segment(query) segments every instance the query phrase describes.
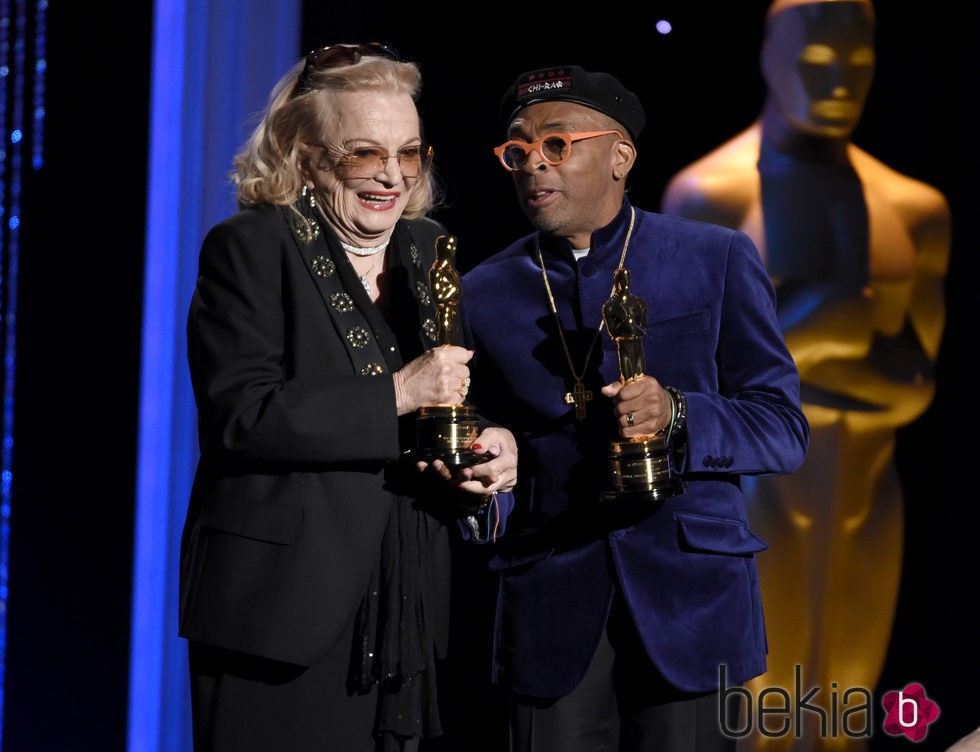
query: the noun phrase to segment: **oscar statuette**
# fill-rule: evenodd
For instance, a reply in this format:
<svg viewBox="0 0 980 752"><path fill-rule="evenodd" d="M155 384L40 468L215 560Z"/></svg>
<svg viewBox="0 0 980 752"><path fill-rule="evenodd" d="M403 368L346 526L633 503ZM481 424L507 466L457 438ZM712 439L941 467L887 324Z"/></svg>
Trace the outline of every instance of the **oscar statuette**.
<svg viewBox="0 0 980 752"><path fill-rule="evenodd" d="M416 414L416 452L419 457L428 461L439 459L449 468L457 469L489 460L491 456L475 454L470 448L479 432L474 409L462 403L423 405ZM459 315L461 300L461 279L454 265L457 243L455 236L441 235L436 240L436 258L429 272L430 287L437 307L437 336L438 346L462 345L463 340Z"/></svg>
<svg viewBox="0 0 980 752"><path fill-rule="evenodd" d="M655 435L633 437L629 439L610 442L608 457L612 489L602 494L603 501L657 501L684 493L684 485L680 478L671 474L669 432L664 430ZM629 292L629 270L619 267L615 273L615 283L613 293L603 307L602 316L609 335L617 345L620 379L623 384L645 377L645 360L643 350L643 338L646 327L646 303Z"/></svg>

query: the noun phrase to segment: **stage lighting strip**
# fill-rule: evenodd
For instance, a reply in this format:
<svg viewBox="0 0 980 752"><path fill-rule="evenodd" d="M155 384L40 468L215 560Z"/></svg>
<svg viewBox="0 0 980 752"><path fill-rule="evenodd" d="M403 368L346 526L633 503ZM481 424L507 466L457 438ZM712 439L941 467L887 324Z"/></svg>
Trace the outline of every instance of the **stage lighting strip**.
<svg viewBox="0 0 980 752"><path fill-rule="evenodd" d="M7 234L6 223L9 215L6 189L9 177L7 161L9 137L7 126L9 83L11 73L9 65L10 55L10 3L6 0L0 0L0 82L0 206L2 225L0 229L0 294L6 299L5 291L6 277L4 272L7 262ZM0 451L0 529L0 739L2 739L3 721L5 661L6 653L6 619L8 584L8 551L10 508L10 467L6 458L6 444L13 438L7 433L8 412L5 395L0 407L3 429L2 439L3 447ZM12 355L7 352L7 344L4 338L3 351L3 363L0 373L6 374L9 369L8 360ZM4 320L6 315L4 304Z"/></svg>
<svg viewBox="0 0 980 752"><path fill-rule="evenodd" d="M6 647L6 621L9 575L8 561L11 505L16 337L17 286L20 246L23 139L28 138L31 145L31 165L35 171L43 167L43 140L45 112L46 38L47 0L30 3L25 0L18 0L12 16L10 0L0 0L0 212L0 294L2 298L3 373L2 418L2 444L0 448L0 739L2 741ZM28 15L33 6L33 17L31 131L25 133L24 90L27 77Z"/></svg>

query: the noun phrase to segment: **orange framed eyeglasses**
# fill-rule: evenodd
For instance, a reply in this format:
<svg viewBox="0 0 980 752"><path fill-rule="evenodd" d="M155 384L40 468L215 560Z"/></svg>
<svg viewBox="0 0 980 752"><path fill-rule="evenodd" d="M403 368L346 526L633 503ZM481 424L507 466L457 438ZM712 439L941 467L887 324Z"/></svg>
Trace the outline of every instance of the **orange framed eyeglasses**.
<svg viewBox="0 0 980 752"><path fill-rule="evenodd" d="M602 131L566 133L548 133L532 143L521 140L510 140L494 149L494 153L499 159L504 168L510 171L515 171L523 168L531 152L536 151L544 162L553 166L561 164L570 157L572 143L601 136L615 134L622 139L622 133L617 130L604 130Z"/></svg>

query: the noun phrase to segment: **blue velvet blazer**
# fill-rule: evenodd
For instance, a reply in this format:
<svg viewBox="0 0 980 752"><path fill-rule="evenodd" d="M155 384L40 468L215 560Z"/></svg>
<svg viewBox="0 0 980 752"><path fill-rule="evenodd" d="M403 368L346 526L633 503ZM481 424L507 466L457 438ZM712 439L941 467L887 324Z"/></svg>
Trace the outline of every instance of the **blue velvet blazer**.
<svg viewBox="0 0 980 752"><path fill-rule="evenodd" d="M745 234L715 226L638 210L625 264L631 273L630 291L648 304L644 350L647 373L687 394L687 439L675 447L671 460L686 484L684 493L635 512L597 501L609 484L608 444L619 438L609 402L598 390L619 377L615 344L599 326L626 237L631 208L627 200L613 223L593 233L591 253L576 263L568 243L532 232L464 275L463 316L467 342L473 349L471 399L486 417L512 428L520 444L520 472L513 512L493 563L501 575L494 639L494 680L519 693L543 697L564 696L582 679L599 641L616 587L620 589L651 660L677 689L695 692L717 689L721 664L731 682L742 682L766 670L766 638L755 556L768 545L749 529L741 476L793 472L804 460L810 430L799 403L799 376L776 319L775 293L756 247ZM544 286L538 256L539 245L574 365L593 394L584 419L578 421L564 396L574 384Z"/></svg>

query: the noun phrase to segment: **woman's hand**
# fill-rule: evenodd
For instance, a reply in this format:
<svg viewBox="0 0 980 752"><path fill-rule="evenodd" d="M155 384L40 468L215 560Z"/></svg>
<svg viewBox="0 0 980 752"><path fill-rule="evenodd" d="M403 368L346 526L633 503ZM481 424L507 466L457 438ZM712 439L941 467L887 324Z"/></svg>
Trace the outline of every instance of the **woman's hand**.
<svg viewBox="0 0 980 752"><path fill-rule="evenodd" d="M475 454L489 456L489 460L462 468L455 479L459 490L485 497L495 492L505 492L513 489L517 482L518 453L516 440L510 431L501 427L488 427L479 435L470 448Z"/></svg>
<svg viewBox="0 0 980 752"><path fill-rule="evenodd" d="M446 481L455 484L458 490L474 496L477 502L497 492L511 491L517 483L518 450L516 440L510 431L501 427L488 427L476 439L470 448L475 454L488 457L486 461L458 469L455 474L438 458L429 463L420 460L416 465L420 472L430 468Z"/></svg>
<svg viewBox="0 0 980 752"><path fill-rule="evenodd" d="M455 345L445 345L430 349L393 374L396 398L397 414L402 415L413 412L424 405L443 404L459 404L464 400L469 382L469 369L466 365L473 356L473 351Z"/></svg>

